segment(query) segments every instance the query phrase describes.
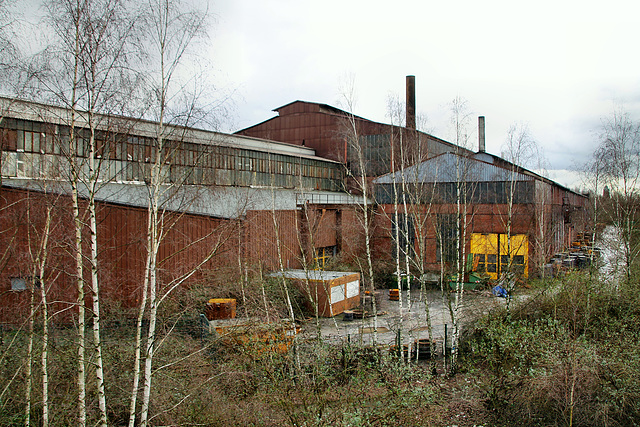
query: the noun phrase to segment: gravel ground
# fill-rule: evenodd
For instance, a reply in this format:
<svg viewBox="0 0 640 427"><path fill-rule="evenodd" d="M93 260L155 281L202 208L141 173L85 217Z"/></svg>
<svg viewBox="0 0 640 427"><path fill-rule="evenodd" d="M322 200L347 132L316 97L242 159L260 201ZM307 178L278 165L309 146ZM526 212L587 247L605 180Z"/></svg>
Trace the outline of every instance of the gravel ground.
<svg viewBox="0 0 640 427"><path fill-rule="evenodd" d="M387 290L380 290L380 303L376 326L374 317L368 317L364 319L344 320L342 313L331 318L321 318L321 332L324 339L334 343L347 340L365 345L373 343L375 331L377 325L377 334L376 341L381 344L391 344L395 343L397 332L402 329L401 337L404 343L428 337L425 304L421 298L419 290L404 291L402 295L402 312L399 301L390 301ZM463 303L461 309L461 320L463 324L488 312L491 308L504 304L505 300L494 296L488 291L465 291L463 295ZM443 301L442 294L438 289L426 293L434 340L443 341L445 332L445 324L450 330L451 321L448 309ZM315 319L311 319L303 326L303 335L310 338L315 337L316 331ZM409 307L409 298L411 303Z"/></svg>

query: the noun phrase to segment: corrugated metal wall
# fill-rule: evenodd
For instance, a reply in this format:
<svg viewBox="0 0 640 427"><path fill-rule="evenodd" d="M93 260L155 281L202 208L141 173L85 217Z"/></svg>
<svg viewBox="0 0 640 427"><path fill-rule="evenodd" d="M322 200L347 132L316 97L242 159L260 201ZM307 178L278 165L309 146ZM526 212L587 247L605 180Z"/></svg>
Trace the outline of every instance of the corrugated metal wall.
<svg viewBox="0 0 640 427"><path fill-rule="evenodd" d="M277 109L279 116L238 132L238 134L268 139L299 145L304 145L315 149L318 156L338 161L345 162L348 149L345 136L350 133L346 125L346 112L321 104L297 101ZM390 125L371 121L355 116L358 132L362 136L387 136L398 129ZM420 140L424 147L421 152L428 157L451 150L452 145L427 134L420 133ZM369 142L378 143L378 139L374 138ZM390 159L390 155L385 155L381 157ZM389 164L386 171L392 171ZM376 169L380 169L380 165L376 165Z"/></svg>
<svg viewBox="0 0 640 427"><path fill-rule="evenodd" d="M47 263L46 273L52 279L49 300L57 302L51 312L57 312L74 304L76 299L74 249L74 230L71 220L70 198L66 196L57 197L36 192L3 188L0 197L0 245L5 248L0 276L0 322L13 323L28 310L28 292L11 291L11 277L33 277L33 266L28 249L30 243L34 254L43 227L46 207L54 201L53 221L55 226L52 230L50 239L51 255ZM97 204L99 258L98 265L102 296L107 308L110 300L129 308L138 302L144 277L146 253L146 237L147 209L105 204ZM216 268L231 263L237 252L237 241L229 238L235 234L236 223L203 216L168 214L166 221L171 227L160 247L159 265L160 281L165 284L196 267L215 247L219 246L215 256L202 266L203 270ZM202 274L196 273L185 282L185 287L202 279ZM88 230L84 229L84 256L88 258ZM62 313L59 320L67 320L75 311L67 310ZM85 281L89 280L90 269L87 262L84 267Z"/></svg>
<svg viewBox="0 0 640 427"><path fill-rule="evenodd" d="M298 224L297 217L297 211L249 211L246 216L244 227L244 239L246 243L244 257L250 264L261 263L266 270L280 270L277 242L280 241L281 255L284 268L299 268L300 264L299 257L300 249L296 228Z"/></svg>
<svg viewBox="0 0 640 427"><path fill-rule="evenodd" d="M73 235L67 232L71 225L71 217L67 200L46 196L41 193L4 189L0 194L0 246L2 250L0 261L0 323L22 323L27 317L29 310L29 292L12 290L12 279L23 278L30 282L32 277L38 274L34 267L34 258L39 251L42 239L42 232L47 209L51 207L52 219L49 241L49 250L45 275L45 287L50 287L50 281L56 281L48 292L49 300L53 302L50 307L50 314L69 308L69 296L74 288L70 278L73 273L72 257L70 258ZM40 287L35 286L36 300L40 299Z"/></svg>
<svg viewBox="0 0 640 427"><path fill-rule="evenodd" d="M530 242L529 249L532 261L537 262L562 250L574 240L577 233L585 227L587 198L542 181L536 181L535 188L536 195L542 196L539 201L535 197L528 203L517 203L513 205L511 216L511 234L520 234L527 235ZM468 233L507 234L509 215L509 208L507 204L472 203L467 205L467 220L469 224ZM381 215L376 217L376 254L383 259L390 259L394 251L392 230L393 204L385 204L380 206ZM425 260L430 269L438 269L437 251L438 247L434 223L428 222L425 232L426 247ZM456 215L457 205L449 203L433 203L430 208L430 214L434 220L440 215ZM541 254L533 254L534 251L545 251ZM416 208L412 206L408 209L411 213ZM398 209L402 212L403 208L401 204ZM567 217L567 208L570 212Z"/></svg>
<svg viewBox="0 0 640 427"><path fill-rule="evenodd" d="M306 247L309 263L315 249L308 246L312 240L315 248L336 246L346 261L363 253L363 232L357 208L351 205L311 205L309 209L310 228L303 226L302 210L248 211L243 219L227 220L198 215L167 213L164 222L167 233L160 247L159 258L159 281L165 285L196 267L215 247L220 246L214 257L202 266L200 271L189 278L183 286L188 286L207 279L207 275L227 269L237 271L239 252L243 262L250 266L261 264L265 270L279 270L278 247L279 241L284 268L299 268L301 264L301 244ZM29 242L33 250L37 244L37 235L43 228L44 214L48 205L53 203L54 228L51 233L51 255L46 266L52 280L49 298L58 302L52 306L52 311L62 311L53 321L70 321L77 311L70 308L75 304L77 292L75 283L74 238L70 197L46 195L40 192L14 189L3 187L0 191L0 247L5 248L0 269L0 322L15 323L24 320L28 310L29 292L11 291L11 277L33 277L33 263L29 258ZM145 274L147 216L147 209L106 203L97 203L99 262L99 278L105 311L116 307L134 307L139 303ZM88 229L84 229L85 255L88 260ZM85 264L84 269L88 297L89 264ZM312 239L307 235L310 229L313 233ZM278 236L274 224L274 217L277 224Z"/></svg>

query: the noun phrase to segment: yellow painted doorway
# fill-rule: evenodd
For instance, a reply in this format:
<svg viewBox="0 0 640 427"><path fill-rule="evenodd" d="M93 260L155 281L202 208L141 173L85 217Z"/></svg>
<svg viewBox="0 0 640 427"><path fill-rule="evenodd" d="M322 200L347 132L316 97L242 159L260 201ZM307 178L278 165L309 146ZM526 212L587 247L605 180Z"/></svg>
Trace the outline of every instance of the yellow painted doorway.
<svg viewBox="0 0 640 427"><path fill-rule="evenodd" d="M512 235L510 240L512 245L508 244L509 240L507 234L487 233L473 233L471 237L470 250L473 255L473 271L486 272L492 279L496 280L502 272L507 270L510 261L515 272L527 278L528 274L528 238L525 234Z"/></svg>

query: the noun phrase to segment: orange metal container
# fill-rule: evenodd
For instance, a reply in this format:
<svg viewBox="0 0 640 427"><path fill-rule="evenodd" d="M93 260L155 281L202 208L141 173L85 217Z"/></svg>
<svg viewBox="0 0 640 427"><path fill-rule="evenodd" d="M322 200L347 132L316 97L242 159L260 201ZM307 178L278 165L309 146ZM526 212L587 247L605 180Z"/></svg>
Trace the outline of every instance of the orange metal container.
<svg viewBox="0 0 640 427"><path fill-rule="evenodd" d="M232 299L214 298L215 299L210 299L208 303L205 308L205 314L208 320L231 319L235 318L236 314L236 300Z"/></svg>

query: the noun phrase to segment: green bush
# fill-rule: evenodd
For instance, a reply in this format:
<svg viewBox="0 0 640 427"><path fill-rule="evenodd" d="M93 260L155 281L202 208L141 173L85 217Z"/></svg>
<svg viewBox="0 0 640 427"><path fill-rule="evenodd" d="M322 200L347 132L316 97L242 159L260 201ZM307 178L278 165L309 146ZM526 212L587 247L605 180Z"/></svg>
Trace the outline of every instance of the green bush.
<svg viewBox="0 0 640 427"><path fill-rule="evenodd" d="M497 312L480 322L467 345L471 352L464 362L465 366L473 366L483 372L481 385L487 409L493 413L496 425L585 425L637 425L640 421L640 355L637 351L637 341L640 337L639 312L640 306L611 289L590 281L587 275L569 275L532 298L508 311Z"/></svg>

